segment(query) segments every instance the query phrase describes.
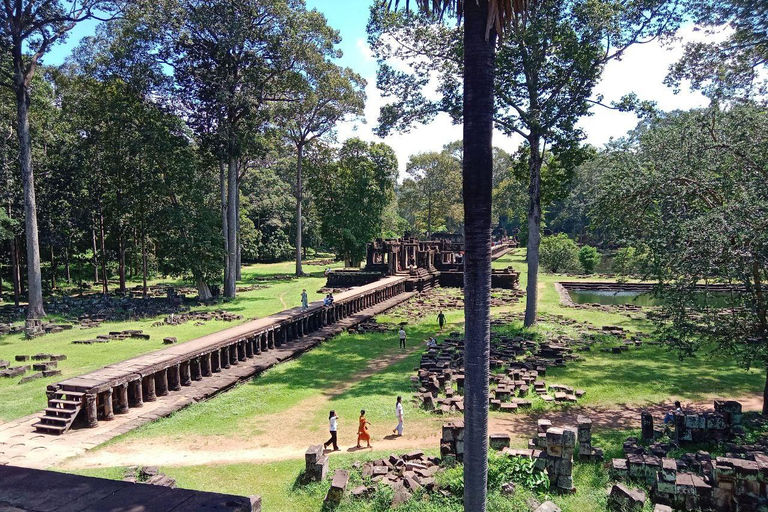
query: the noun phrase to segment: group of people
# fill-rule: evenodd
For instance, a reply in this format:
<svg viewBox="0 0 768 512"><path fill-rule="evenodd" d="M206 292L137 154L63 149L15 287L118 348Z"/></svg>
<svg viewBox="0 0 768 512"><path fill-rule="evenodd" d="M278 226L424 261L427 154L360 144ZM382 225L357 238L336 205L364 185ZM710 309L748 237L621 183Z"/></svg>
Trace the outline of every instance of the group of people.
<svg viewBox="0 0 768 512"><path fill-rule="evenodd" d="M366 418L366 411L361 409L359 418L357 443L356 447L359 449L366 448L372 448L370 430L371 424ZM329 414L329 423L330 439L324 443L324 448L333 447L333 451L339 451L338 442L338 416L334 410L331 410ZM395 410L398 423L392 433L402 437L404 428L404 413L401 395L396 398L396 406ZM366 443L365 447L362 446L362 442Z"/></svg>
<svg viewBox="0 0 768 512"><path fill-rule="evenodd" d="M301 310L307 310L309 306L308 299L308 295L306 289L303 289L301 295ZM328 293L328 295L324 299L322 304L326 307L332 306L334 302L334 298L332 293Z"/></svg>

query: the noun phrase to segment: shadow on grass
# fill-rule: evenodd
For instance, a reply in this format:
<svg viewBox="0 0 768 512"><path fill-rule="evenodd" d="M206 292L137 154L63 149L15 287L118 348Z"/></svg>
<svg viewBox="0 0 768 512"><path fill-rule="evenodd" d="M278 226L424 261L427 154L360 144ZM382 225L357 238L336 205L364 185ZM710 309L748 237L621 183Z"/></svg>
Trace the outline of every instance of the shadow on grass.
<svg viewBox="0 0 768 512"><path fill-rule="evenodd" d="M260 386L267 384L278 385L289 391L293 389L326 391L333 392L336 385L346 382L366 367L372 358L378 357L390 350L396 350L398 346L397 334L393 331L386 334L379 333L362 335L354 334L344 334L333 343L321 345L293 360L293 364L289 371L277 371L258 376L251 380L249 385ZM374 392L378 394L399 392L406 393L410 387L409 381L403 378L403 372L417 364L421 354L418 352L355 385L352 389L334 397L363 396ZM430 331L423 329L413 329L410 334L415 339L421 341Z"/></svg>

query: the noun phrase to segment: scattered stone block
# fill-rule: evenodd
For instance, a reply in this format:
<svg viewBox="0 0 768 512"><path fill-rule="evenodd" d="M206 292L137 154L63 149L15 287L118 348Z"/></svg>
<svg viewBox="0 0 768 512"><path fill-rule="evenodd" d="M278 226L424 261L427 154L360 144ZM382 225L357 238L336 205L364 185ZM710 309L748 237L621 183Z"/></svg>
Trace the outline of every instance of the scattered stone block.
<svg viewBox="0 0 768 512"><path fill-rule="evenodd" d="M546 501L540 505L536 508L535 508L534 512L561 512L561 509L557 505L550 501Z"/></svg>
<svg viewBox="0 0 768 512"><path fill-rule="evenodd" d="M166 344L172 344L177 343L177 338L175 337L166 337L163 339L163 343Z"/></svg>
<svg viewBox="0 0 768 512"><path fill-rule="evenodd" d="M31 356L25 355L16 355L15 357L15 361L20 362L22 362L29 361L30 357Z"/></svg>
<svg viewBox="0 0 768 512"><path fill-rule="evenodd" d="M639 489L631 489L620 483L614 485L611 489L609 494L608 503L609 510L617 512L629 512L642 511L646 500L646 496L645 492Z"/></svg>
<svg viewBox="0 0 768 512"><path fill-rule="evenodd" d="M326 496L325 501L332 504L337 505L340 503L343 498L349 479L349 471L339 469L335 471L330 488Z"/></svg>
<svg viewBox="0 0 768 512"><path fill-rule="evenodd" d="M42 372L38 372L24 377L20 380L18 384L24 384L44 377L44 376Z"/></svg>

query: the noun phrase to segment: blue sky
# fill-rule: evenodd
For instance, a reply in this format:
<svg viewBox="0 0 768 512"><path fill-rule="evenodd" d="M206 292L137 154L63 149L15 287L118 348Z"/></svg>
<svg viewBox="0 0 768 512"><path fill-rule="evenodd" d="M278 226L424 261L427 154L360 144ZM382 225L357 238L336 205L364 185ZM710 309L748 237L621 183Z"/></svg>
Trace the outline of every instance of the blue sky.
<svg viewBox="0 0 768 512"><path fill-rule="evenodd" d="M679 42L667 47L652 43L630 49L622 60L608 65L595 92L605 95L606 101L617 100L625 94L635 92L643 99L654 99L663 110L688 109L706 105L706 101L700 94L686 91L676 95L662 83L669 66L681 56L683 43L703 36L689 27L681 30ZM330 25L340 31L342 42L340 47L344 54L339 63L354 69L369 82L366 90L368 98L364 120L345 123L338 127L338 137L343 140L354 135L370 141L381 141L372 131L384 100L375 86L376 64L367 45L366 27L371 0L305 0L309 9L316 9L325 15ZM392 135L383 140L395 149L400 163L401 176L411 155L422 151L439 151L444 144L461 138L461 127L453 125L447 116L440 116L428 126L416 127L410 133ZM584 119L580 124L587 134L587 142L600 147L612 138L620 137L636 125L637 119L631 114L602 109L598 107L591 116ZM97 22L85 22L75 28L66 42L53 49L45 59L47 65L61 64L82 37L93 34ZM518 147L520 140L495 133L494 144L510 152Z"/></svg>

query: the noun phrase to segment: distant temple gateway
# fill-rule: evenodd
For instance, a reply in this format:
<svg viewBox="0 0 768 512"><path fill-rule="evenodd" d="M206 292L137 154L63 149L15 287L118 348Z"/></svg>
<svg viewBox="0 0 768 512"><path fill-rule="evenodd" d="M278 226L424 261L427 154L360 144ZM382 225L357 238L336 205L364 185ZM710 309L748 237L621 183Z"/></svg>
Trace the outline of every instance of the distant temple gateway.
<svg viewBox="0 0 768 512"><path fill-rule="evenodd" d="M386 276L403 276L408 277L407 289L421 291L428 289L438 284L442 286L463 287L464 239L463 235L450 233L436 233L427 240L420 240L416 238L378 239L367 244L366 266L361 270L353 269L334 270L329 273L327 287L332 288L341 288L368 284ZM492 274L492 288L516 289L519 284L519 274L510 267L500 270L494 270ZM498 259L518 245L514 239L509 239L504 236L495 240L492 249L492 259Z"/></svg>

